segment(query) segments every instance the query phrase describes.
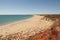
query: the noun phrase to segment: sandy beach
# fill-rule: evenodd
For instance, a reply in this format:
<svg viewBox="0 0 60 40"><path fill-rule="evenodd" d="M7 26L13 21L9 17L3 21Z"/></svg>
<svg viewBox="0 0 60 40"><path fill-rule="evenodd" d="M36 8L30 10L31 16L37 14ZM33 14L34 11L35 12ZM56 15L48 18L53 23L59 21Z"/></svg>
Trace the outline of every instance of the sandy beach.
<svg viewBox="0 0 60 40"><path fill-rule="evenodd" d="M34 16L28 19L21 21L19 21L8 24L1 26L0 27L0 35L4 35L5 36L11 34L17 33L20 32L21 33L22 31L22 34L26 34L22 36L31 36L41 32L43 32L48 29L50 29L54 22L53 21L49 21L43 20L41 19L45 17L44 16L34 15ZM30 35L27 35L28 34Z"/></svg>

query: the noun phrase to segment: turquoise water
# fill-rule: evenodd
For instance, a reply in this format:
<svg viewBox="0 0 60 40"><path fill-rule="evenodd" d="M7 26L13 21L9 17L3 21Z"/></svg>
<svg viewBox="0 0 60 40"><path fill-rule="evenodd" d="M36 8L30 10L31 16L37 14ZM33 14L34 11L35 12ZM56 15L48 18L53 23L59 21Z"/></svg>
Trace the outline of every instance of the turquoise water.
<svg viewBox="0 0 60 40"><path fill-rule="evenodd" d="M12 22L20 20L28 19L29 18L33 16L31 15L0 15L0 25L6 24Z"/></svg>

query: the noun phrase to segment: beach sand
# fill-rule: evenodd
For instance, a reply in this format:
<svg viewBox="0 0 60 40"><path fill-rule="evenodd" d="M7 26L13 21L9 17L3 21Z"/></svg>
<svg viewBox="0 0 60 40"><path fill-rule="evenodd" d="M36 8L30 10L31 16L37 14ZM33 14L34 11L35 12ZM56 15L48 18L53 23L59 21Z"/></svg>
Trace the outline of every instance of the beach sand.
<svg viewBox="0 0 60 40"><path fill-rule="evenodd" d="M36 34L42 32L46 31L47 29L51 29L51 25L52 26L54 22L52 21L41 20L45 17L44 16L34 15L34 16L28 19L21 21L19 21L8 24L1 26L0 27L0 35L6 36L7 35L16 33L20 32L21 33L22 31L22 34L26 34L22 36L28 37ZM30 35L27 35L28 34Z"/></svg>

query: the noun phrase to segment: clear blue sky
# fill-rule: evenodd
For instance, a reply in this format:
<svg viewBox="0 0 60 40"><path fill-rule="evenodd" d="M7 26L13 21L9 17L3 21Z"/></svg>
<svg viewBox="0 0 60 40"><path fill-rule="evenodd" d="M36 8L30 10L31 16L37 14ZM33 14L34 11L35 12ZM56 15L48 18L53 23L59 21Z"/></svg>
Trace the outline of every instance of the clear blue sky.
<svg viewBox="0 0 60 40"><path fill-rule="evenodd" d="M39 14L44 13L42 14L47 13L45 14L50 13L60 13L60 0L0 0L0 14Z"/></svg>

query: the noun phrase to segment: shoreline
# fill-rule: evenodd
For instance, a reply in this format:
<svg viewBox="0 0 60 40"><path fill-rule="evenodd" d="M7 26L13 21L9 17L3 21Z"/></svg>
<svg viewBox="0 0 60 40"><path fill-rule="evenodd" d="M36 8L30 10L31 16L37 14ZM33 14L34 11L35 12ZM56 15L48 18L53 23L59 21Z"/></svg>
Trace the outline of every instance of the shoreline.
<svg viewBox="0 0 60 40"><path fill-rule="evenodd" d="M6 25L12 23L19 21L21 21L32 17L32 15L1 15L0 18L2 18L0 21L0 26Z"/></svg>
<svg viewBox="0 0 60 40"><path fill-rule="evenodd" d="M18 20L13 22L9 22L5 24L0 25L0 26L4 26L17 23L27 21L31 19L32 19L38 15L32 15L32 17L22 20Z"/></svg>
<svg viewBox="0 0 60 40"><path fill-rule="evenodd" d="M25 19L19 20L18 20L11 22L6 23L2 24L0 24L0 26L3 26L16 23L28 20L32 18L33 16Z"/></svg>
<svg viewBox="0 0 60 40"><path fill-rule="evenodd" d="M7 25L4 25L0 27L0 35L4 35L5 36L11 34L12 34L23 31L23 32L21 33L26 34L25 36L27 36L28 33L30 37L31 36L37 34L35 33L44 32L46 30L52 28L50 27L54 22L49 21L49 22L45 20L41 20L41 18L45 17L43 16L35 16L37 15L34 16L31 18L25 20L19 21L14 22ZM44 25L43 26L43 24L44 24Z"/></svg>

